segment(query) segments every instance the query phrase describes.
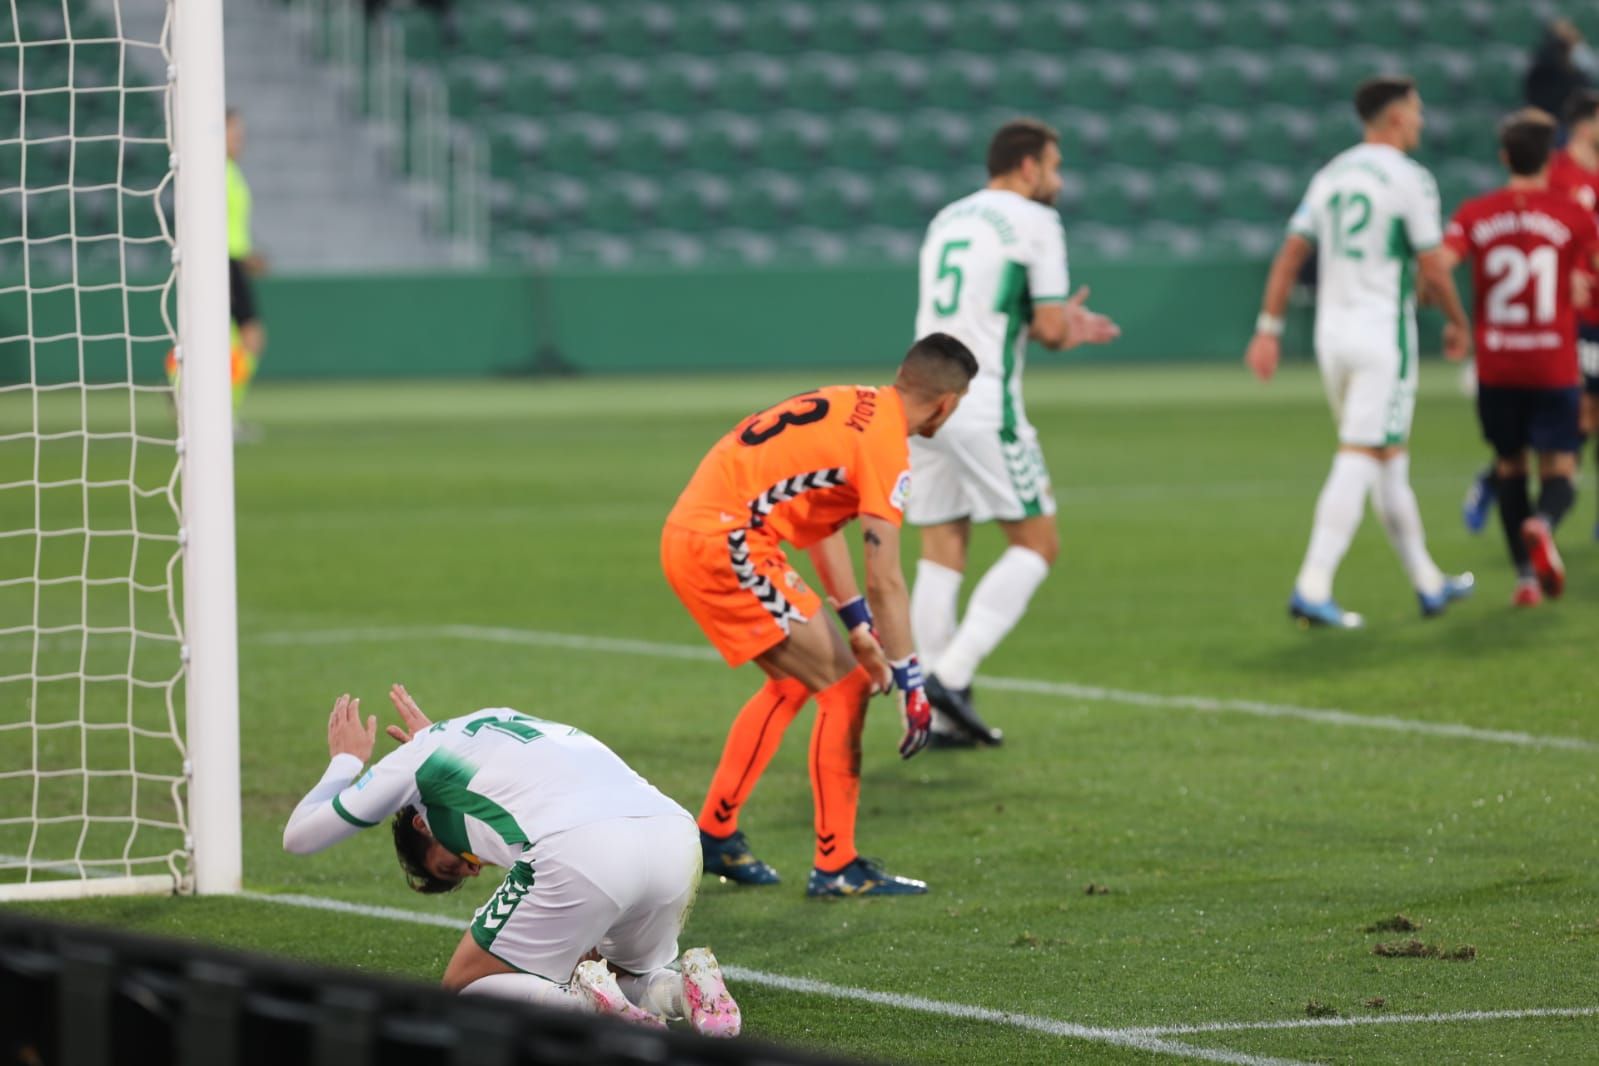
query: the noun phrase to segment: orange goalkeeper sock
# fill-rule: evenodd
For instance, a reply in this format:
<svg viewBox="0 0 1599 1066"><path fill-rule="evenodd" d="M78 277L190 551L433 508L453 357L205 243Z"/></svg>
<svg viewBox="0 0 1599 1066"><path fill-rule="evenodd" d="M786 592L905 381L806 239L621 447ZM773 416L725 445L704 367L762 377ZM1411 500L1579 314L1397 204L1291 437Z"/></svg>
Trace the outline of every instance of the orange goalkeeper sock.
<svg viewBox="0 0 1599 1066"><path fill-rule="evenodd" d="M768 681L743 707L732 726L698 821L699 827L710 836L725 837L736 831L739 811L752 792L762 773L779 747L784 732L809 699L811 690L796 679Z"/></svg>
<svg viewBox="0 0 1599 1066"><path fill-rule="evenodd" d="M858 667L845 678L817 694L818 713L812 735L810 751L810 769L815 807L816 867L827 872L836 872L859 856L854 845L860 781L861 733L872 684L865 670Z"/></svg>

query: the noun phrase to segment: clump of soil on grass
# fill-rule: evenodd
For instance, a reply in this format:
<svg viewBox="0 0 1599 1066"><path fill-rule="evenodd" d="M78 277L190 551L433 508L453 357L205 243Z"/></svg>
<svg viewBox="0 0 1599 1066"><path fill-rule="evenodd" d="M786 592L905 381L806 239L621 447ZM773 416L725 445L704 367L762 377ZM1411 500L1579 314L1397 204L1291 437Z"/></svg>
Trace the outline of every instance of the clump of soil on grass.
<svg viewBox="0 0 1599 1066"><path fill-rule="evenodd" d="M1471 945L1463 945L1448 950L1438 945L1430 945L1416 939L1401 942L1377 943L1372 950L1373 955L1388 957L1431 958L1453 961L1470 961L1476 958L1476 948Z"/></svg>
<svg viewBox="0 0 1599 1066"><path fill-rule="evenodd" d="M1034 949L1040 948L1043 943L1041 939L1035 935L1028 932L1023 932L1014 939L1011 945L1013 947L1022 947Z"/></svg>
<svg viewBox="0 0 1599 1066"><path fill-rule="evenodd" d="M1379 996L1373 997L1366 1000L1364 1005L1368 1008L1374 1010L1382 1010L1386 1005L1386 1001L1384 997Z"/></svg>
<svg viewBox="0 0 1599 1066"><path fill-rule="evenodd" d="M1098 896L1110 894L1110 888L1106 885L1090 882L1085 887L1085 894L1091 896Z"/></svg>
<svg viewBox="0 0 1599 1066"><path fill-rule="evenodd" d="M1312 1018L1335 1017L1339 1016L1339 1012L1335 1007L1323 1003L1315 999L1310 999L1305 1006L1305 1012L1307 1016Z"/></svg>
<svg viewBox="0 0 1599 1066"><path fill-rule="evenodd" d="M1364 927L1363 932L1369 933L1392 932L1413 932L1421 929L1421 923L1414 920L1401 913L1389 918L1385 918Z"/></svg>

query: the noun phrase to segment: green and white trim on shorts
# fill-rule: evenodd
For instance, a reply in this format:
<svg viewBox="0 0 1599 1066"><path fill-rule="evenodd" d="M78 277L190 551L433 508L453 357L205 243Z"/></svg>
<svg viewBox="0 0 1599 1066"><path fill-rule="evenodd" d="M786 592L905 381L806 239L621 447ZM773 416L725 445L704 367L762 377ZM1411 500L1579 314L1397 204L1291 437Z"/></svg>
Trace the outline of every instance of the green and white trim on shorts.
<svg viewBox="0 0 1599 1066"><path fill-rule="evenodd" d="M530 863L523 861L515 864L507 872L505 879L490 898L475 914L470 927L470 932L474 940L483 950L492 954L494 942L509 922L517 907L523 902L535 883L534 872Z"/></svg>

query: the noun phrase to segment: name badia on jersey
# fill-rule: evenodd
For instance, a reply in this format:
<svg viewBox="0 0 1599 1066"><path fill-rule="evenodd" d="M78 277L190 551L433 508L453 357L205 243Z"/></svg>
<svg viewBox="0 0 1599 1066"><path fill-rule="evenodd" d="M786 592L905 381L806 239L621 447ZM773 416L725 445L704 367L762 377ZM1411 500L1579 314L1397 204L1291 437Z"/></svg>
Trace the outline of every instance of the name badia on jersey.
<svg viewBox="0 0 1599 1066"><path fill-rule="evenodd" d="M1599 243L1599 228L1592 213L1565 192L1548 189L1502 189L1468 201L1459 208L1446 231L1446 243L1460 258L1472 260L1477 376L1484 385L1526 388L1565 388L1581 383L1576 350L1576 318L1571 281L1575 269L1591 266Z"/></svg>
<svg viewBox="0 0 1599 1066"><path fill-rule="evenodd" d="M805 393L744 419L713 446L668 515L666 524L705 533L722 533L742 528L762 531L799 549L810 547L863 513L900 525L910 479L906 421L902 398L893 387L833 386Z"/></svg>
<svg viewBox="0 0 1599 1066"><path fill-rule="evenodd" d="M1068 299L1069 288L1066 242L1057 210L1007 190L982 189L945 207L931 222L920 251L918 307L915 324L916 337L943 331L961 340L976 356L980 371L942 432L955 433L1012 428L1026 421L1021 399L1021 379L1033 305Z"/></svg>
<svg viewBox="0 0 1599 1066"><path fill-rule="evenodd" d="M642 778L601 742L570 726L536 718L508 708L491 708L432 724L346 786L357 759L350 755L336 756L320 784L300 803L285 832L285 847L298 852L321 850L359 830L378 824L406 806L418 806L433 836L450 852L507 868L515 863L526 848L548 835L610 818L683 813L681 808Z"/></svg>

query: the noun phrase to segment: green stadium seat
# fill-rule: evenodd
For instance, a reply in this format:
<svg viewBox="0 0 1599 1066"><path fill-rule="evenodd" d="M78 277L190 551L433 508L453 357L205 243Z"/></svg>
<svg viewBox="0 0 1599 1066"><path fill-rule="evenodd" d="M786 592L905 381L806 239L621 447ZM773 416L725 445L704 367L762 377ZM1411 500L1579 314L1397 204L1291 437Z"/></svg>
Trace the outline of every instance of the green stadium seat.
<svg viewBox="0 0 1599 1066"><path fill-rule="evenodd" d="M920 57L898 52L884 52L867 57L861 63L857 97L862 105L888 111L901 111L916 107L925 100L929 78L928 62Z"/></svg>
<svg viewBox="0 0 1599 1066"><path fill-rule="evenodd" d="M677 46L678 14L670 4L655 2L645 2L624 7L610 20L606 40L606 47L615 52L640 57L650 57L672 52Z"/></svg>
<svg viewBox="0 0 1599 1066"><path fill-rule="evenodd" d="M802 210L801 219L805 224L827 229L840 229L859 226L869 217L874 199L872 184L864 177L850 171L828 170L819 173L806 183L806 195Z"/></svg>
<svg viewBox="0 0 1599 1066"><path fill-rule="evenodd" d="M113 185L117 183L122 150L118 142L109 140L91 141L80 141L76 146L73 181L75 186L81 188L102 185ZM9 175L0 167L0 186L14 184L13 175Z"/></svg>
<svg viewBox="0 0 1599 1066"><path fill-rule="evenodd" d="M640 175L627 173L610 173L596 179L591 190L591 219L599 228L622 233L634 233L661 223L662 189L656 182Z"/></svg>
<svg viewBox="0 0 1599 1066"><path fill-rule="evenodd" d="M1497 43L1482 50L1478 55L1478 99L1483 100L1500 100L1502 111L1508 111L1523 99L1523 86L1528 57L1524 49Z"/></svg>
<svg viewBox="0 0 1599 1066"><path fill-rule="evenodd" d="M1232 164L1254 153L1260 146L1260 141L1251 135L1251 124L1243 113L1219 108L1202 108L1185 113L1174 152L1177 157L1192 163L1209 165Z"/></svg>
<svg viewBox="0 0 1599 1066"><path fill-rule="evenodd" d="M631 169L650 174L670 174L688 165L692 138L690 123L673 115L654 113L639 113L622 119L620 123L622 142L619 153L622 163Z"/></svg>
<svg viewBox="0 0 1599 1066"><path fill-rule="evenodd" d="M1281 46L1285 40L1292 39L1293 26L1298 16L1298 10L1279 0L1257 0L1257 2L1230 5L1222 42L1226 45L1247 50L1264 52Z"/></svg>
<svg viewBox="0 0 1599 1066"><path fill-rule="evenodd" d="M836 163L849 168L874 171L892 164L898 156L901 139L901 119L890 114L874 111L851 111L839 117L835 122L831 157Z"/></svg>
<svg viewBox="0 0 1599 1066"><path fill-rule="evenodd" d="M633 265L658 268L691 269L705 265L709 257L706 243L698 236L670 230L655 230L636 235L632 240Z"/></svg>
<svg viewBox="0 0 1599 1066"><path fill-rule="evenodd" d="M548 165L568 174L591 174L617 165L619 161L621 137L619 124L614 119L592 114L574 113L552 120L549 125Z"/></svg>
<svg viewBox="0 0 1599 1066"><path fill-rule="evenodd" d="M1194 0L1167 8L1155 29L1155 41L1164 46L1191 50L1215 46L1223 40L1230 25L1227 6L1210 0Z"/></svg>
<svg viewBox="0 0 1599 1066"><path fill-rule="evenodd" d="M777 55L798 53L813 49L817 30L815 13L811 5L800 0L761 0L746 6L748 22L746 46L762 54Z"/></svg>
<svg viewBox="0 0 1599 1066"><path fill-rule="evenodd" d="M1478 48L1487 39L1492 20L1492 5L1485 0L1463 0L1463 2L1444 5L1435 4L1427 29L1427 39L1437 45L1468 49Z"/></svg>
<svg viewBox="0 0 1599 1066"><path fill-rule="evenodd" d="M1346 101L1352 96L1353 85L1343 85L1341 64L1327 54L1294 46L1275 53L1269 61L1261 98L1271 103L1304 107L1325 106Z"/></svg>
<svg viewBox="0 0 1599 1066"><path fill-rule="evenodd" d="M696 167L719 173L732 173L746 170L754 165L763 139L761 125L750 117L728 112L711 112L702 116L693 126L693 140L690 150L690 158Z"/></svg>
<svg viewBox="0 0 1599 1066"><path fill-rule="evenodd" d="M769 265L778 258L778 243L768 234L736 229L723 229L710 234L707 242L708 254L714 261L729 261L743 266L760 267Z"/></svg>
<svg viewBox="0 0 1599 1066"><path fill-rule="evenodd" d="M1505 183L1505 171L1494 162L1460 158L1444 162L1434 174L1439 186L1441 200L1446 210L1452 210L1465 200L1485 193L1500 187Z"/></svg>
<svg viewBox="0 0 1599 1066"><path fill-rule="evenodd" d="M907 164L930 169L938 169L967 164L980 157L983 147L968 116L952 111L924 110L916 112L903 121L904 132L901 144L901 156Z"/></svg>
<svg viewBox="0 0 1599 1066"><path fill-rule="evenodd" d="M548 161L549 134L546 122L517 115L503 115L496 118L486 129L490 155L491 173L498 178L513 179L531 170L545 166Z"/></svg>
<svg viewBox="0 0 1599 1066"><path fill-rule="evenodd" d="M1004 56L997 65L993 103L1021 113L1045 113L1059 106L1066 97L1066 62L1059 57L1043 53L1021 51Z"/></svg>
<svg viewBox="0 0 1599 1066"><path fill-rule="evenodd" d="M506 104L507 80L504 64L469 57L456 60L447 68L446 79L451 113L471 121L481 114L492 114L504 109Z"/></svg>
<svg viewBox="0 0 1599 1066"><path fill-rule="evenodd" d="M1498 152L1497 125L1506 110L1501 104L1485 107L1460 108L1450 114L1453 125L1446 140L1446 154L1477 160L1495 160ZM1438 116L1430 112L1427 119L1428 127L1423 133L1424 148L1433 140L1432 125Z"/></svg>
<svg viewBox="0 0 1599 1066"><path fill-rule="evenodd" d="M840 110L855 104L859 80L859 71L855 62L847 57L822 53L811 53L798 58L790 70L790 100L794 105L817 111Z"/></svg>
<svg viewBox="0 0 1599 1066"><path fill-rule="evenodd" d="M785 170L808 171L823 167L829 158L835 130L833 123L808 112L782 111L762 119L763 130L757 158L762 166Z"/></svg>
<svg viewBox="0 0 1599 1066"><path fill-rule="evenodd" d="M1270 72L1270 63L1258 53L1233 48L1223 48L1210 55L1203 83L1206 102L1231 107L1257 106L1262 98L1265 84Z"/></svg>
<svg viewBox="0 0 1599 1066"><path fill-rule="evenodd" d="M934 0L927 3L894 3L886 9L884 36L891 47L908 52L941 54L948 49L963 47L954 36L955 18L954 9L948 4Z"/></svg>
<svg viewBox="0 0 1599 1066"><path fill-rule="evenodd" d="M1117 134L1109 145L1109 154L1116 162L1141 167L1154 167L1162 165L1168 160L1179 138L1181 124L1169 111L1146 108L1133 108L1121 113L1117 121Z"/></svg>
<svg viewBox="0 0 1599 1066"><path fill-rule="evenodd" d="M485 8L475 5L463 5L458 10L462 50L469 57L485 60L503 60L527 54L537 37L537 20L532 9L513 5L503 5Z"/></svg>
<svg viewBox="0 0 1599 1066"><path fill-rule="evenodd" d="M851 254L851 244L844 236L811 227L800 227L780 236L780 260L804 265L836 265L849 259Z"/></svg>
<svg viewBox="0 0 1599 1066"><path fill-rule="evenodd" d="M779 172L757 170L741 177L733 185L727 218L732 225L751 231L769 231L785 229L795 224L805 197L805 186L793 176Z"/></svg>
<svg viewBox="0 0 1599 1066"><path fill-rule="evenodd" d="M1008 53L1022 44L1022 10L1018 5L1007 0L986 0L981 3L965 3L954 6L950 38L951 47L987 54Z"/></svg>
<svg viewBox="0 0 1599 1066"><path fill-rule="evenodd" d="M1186 108L1203 90L1204 67L1196 58L1184 52L1162 49L1154 49L1145 52L1134 66L1132 83L1130 90L1131 98L1144 105L1174 108Z"/></svg>
<svg viewBox="0 0 1599 1066"><path fill-rule="evenodd" d="M1216 217L1223 204L1226 183L1217 171L1189 165L1178 165L1160 172L1156 180L1155 197L1160 218L1165 221L1192 225L1208 222Z"/></svg>
<svg viewBox="0 0 1599 1066"><path fill-rule="evenodd" d="M1154 198L1154 181L1147 172L1122 166L1102 166L1085 176L1084 187L1083 214L1087 222L1107 226L1123 226L1141 221L1149 209Z"/></svg>
<svg viewBox="0 0 1599 1066"><path fill-rule="evenodd" d="M1203 229L1166 218L1141 227L1134 231L1131 257L1163 262L1178 261L1192 261L1206 256L1210 252Z"/></svg>
<svg viewBox="0 0 1599 1066"><path fill-rule="evenodd" d="M1066 64L1063 102L1071 106L1093 110L1111 109L1118 106L1126 99L1134 77L1133 64L1123 55L1091 50L1073 53Z"/></svg>
<svg viewBox="0 0 1599 1066"><path fill-rule="evenodd" d="M1061 175L1061 190L1055 203L1063 218L1073 218L1078 216L1083 208L1086 191L1086 182L1081 174L1070 171L1063 171Z"/></svg>
<svg viewBox="0 0 1599 1066"><path fill-rule="evenodd" d="M171 228L172 217L169 202L164 208L160 198L153 192L146 194L122 192L122 215L121 232L126 239L149 239L160 238L163 234L163 214L166 220L167 230ZM64 217L62 231L66 231ZM30 226L32 221L30 210Z"/></svg>
<svg viewBox="0 0 1599 1066"><path fill-rule="evenodd" d="M1218 222L1209 228L1206 238L1212 250L1224 256L1261 261L1269 260L1280 245L1285 232L1283 227L1234 221Z"/></svg>
<svg viewBox="0 0 1599 1066"><path fill-rule="evenodd" d="M718 66L700 56L674 55L658 62L653 66L648 93L652 107L680 114L693 114L713 106L719 85L719 71Z"/></svg>
<svg viewBox="0 0 1599 1066"><path fill-rule="evenodd" d="M1356 37L1362 18L1362 10L1343 0L1331 0L1325 3L1301 4L1295 7L1285 29L1285 36L1288 43L1323 49L1339 49Z"/></svg>
<svg viewBox="0 0 1599 1066"><path fill-rule="evenodd" d="M1061 137L1060 144L1064 169L1082 169L1097 162L1109 148L1111 140L1110 121L1100 112L1072 109L1053 116L1053 124Z"/></svg>
<svg viewBox="0 0 1599 1066"><path fill-rule="evenodd" d="M1072 238L1079 252L1086 249L1091 256L1103 260L1119 260L1128 258L1134 251L1134 242L1127 225L1107 225L1095 222L1073 226Z"/></svg>
<svg viewBox="0 0 1599 1066"><path fill-rule="evenodd" d="M405 10L390 10L385 16L401 36L405 57L425 63L436 62L444 54L438 22L432 14L415 9Z"/></svg>
<svg viewBox="0 0 1599 1066"><path fill-rule="evenodd" d="M1412 54L1409 73L1416 79L1418 88L1424 99L1446 100L1453 106L1475 101L1482 85L1477 76L1477 65L1470 54L1456 49L1435 47L1420 50Z"/></svg>
<svg viewBox="0 0 1599 1066"><path fill-rule="evenodd" d="M1155 35L1161 12L1152 5L1138 0L1125 0L1118 3L1092 5L1091 19L1086 32L1086 43L1091 47L1123 52L1135 51L1147 45Z"/></svg>
<svg viewBox="0 0 1599 1066"><path fill-rule="evenodd" d="M113 236L120 232L117 215L119 193L113 186L89 191L75 192L72 197L75 216L75 232L78 237Z"/></svg>
<svg viewBox="0 0 1599 1066"><path fill-rule="evenodd" d="M1318 165L1359 142L1362 136L1361 128L1353 107L1326 109L1317 117L1317 126L1311 154Z"/></svg>
<svg viewBox="0 0 1599 1066"><path fill-rule="evenodd" d="M719 64L719 79L713 98L717 106L730 110L745 111L769 110L784 106L789 93L790 84L788 67L782 62L759 53L745 53L733 57Z"/></svg>
<svg viewBox="0 0 1599 1066"><path fill-rule="evenodd" d="M814 41L818 50L844 54L862 54L896 46L886 34L887 22L883 8L876 3L866 2L852 3L826 3L818 12Z"/></svg>
<svg viewBox="0 0 1599 1066"><path fill-rule="evenodd" d="M1546 8L1543 16L1531 9L1532 5L1513 3L1494 3L1489 8L1489 19L1486 26L1486 38L1497 45L1515 49L1526 58L1530 49L1538 43L1544 31L1544 25L1549 15L1554 13ZM1575 11L1581 11L1584 5L1571 5Z"/></svg>
<svg viewBox="0 0 1599 1066"><path fill-rule="evenodd" d="M26 197L26 235L29 240L39 240L68 235L71 231L70 219L71 197L66 191L46 192L30 191ZM29 188L37 187L38 182L30 176ZM148 207L150 198L139 198Z"/></svg>
<svg viewBox="0 0 1599 1066"><path fill-rule="evenodd" d="M944 176L933 172L911 169L892 170L879 178L873 205L872 217L874 221L884 226L899 228L921 234L936 213L946 205Z"/></svg>
<svg viewBox="0 0 1599 1066"><path fill-rule="evenodd" d="M630 241L618 235L589 231L572 234L560 242L560 265L579 269L594 268L610 270L628 267L634 264L635 254Z"/></svg>
<svg viewBox="0 0 1599 1066"><path fill-rule="evenodd" d="M507 100L510 107L523 114L535 116L556 116L574 109L578 85L578 72L574 64L542 57L532 62L511 69L507 91Z"/></svg>
<svg viewBox="0 0 1599 1066"><path fill-rule="evenodd" d="M916 261L920 245L921 232L891 227L873 226L861 230L851 245L850 251L851 259L864 262L876 262L911 265Z"/></svg>
<svg viewBox="0 0 1599 1066"><path fill-rule="evenodd" d="M559 4L539 5L539 27L538 46L541 54L567 57L581 57L599 52L608 34L608 21L606 7L581 0L566 0Z"/></svg>
<svg viewBox="0 0 1599 1066"><path fill-rule="evenodd" d="M947 53L930 64L927 100L935 106L954 108L971 108L986 105L993 100L997 79L996 63L990 58L972 53Z"/></svg>
<svg viewBox="0 0 1599 1066"><path fill-rule="evenodd" d="M720 176L701 172L691 171L678 174L663 186L662 215L674 229L689 231L710 229L725 225L732 196L732 187L728 181Z"/></svg>
<svg viewBox="0 0 1599 1066"><path fill-rule="evenodd" d="M1229 206L1229 214L1238 219L1284 226L1303 193L1304 182L1297 179L1285 169L1265 166L1249 166L1230 175L1226 194Z"/></svg>
<svg viewBox="0 0 1599 1066"><path fill-rule="evenodd" d="M643 65L638 60L622 56L592 57L578 66L578 81L575 104L581 110L611 115L619 115L636 111L646 105L649 78Z"/></svg>
<svg viewBox="0 0 1599 1066"><path fill-rule="evenodd" d="M679 46L689 51L705 55L721 55L746 47L747 21L743 6L730 2L717 2L685 4L679 8L678 40Z"/></svg>
<svg viewBox="0 0 1599 1066"><path fill-rule="evenodd" d="M1249 158L1290 167L1300 166L1312 162L1319 166L1333 153L1323 153L1318 142L1319 123L1314 112L1286 107L1268 107L1258 114L1253 121L1250 142Z"/></svg>
<svg viewBox="0 0 1599 1066"><path fill-rule="evenodd" d="M1026 42L1028 47L1042 52L1064 56L1075 61L1088 43L1086 37L1091 19L1088 8L1080 3L1067 2L1063 3L1030 3L1023 9L1020 39Z"/></svg>

